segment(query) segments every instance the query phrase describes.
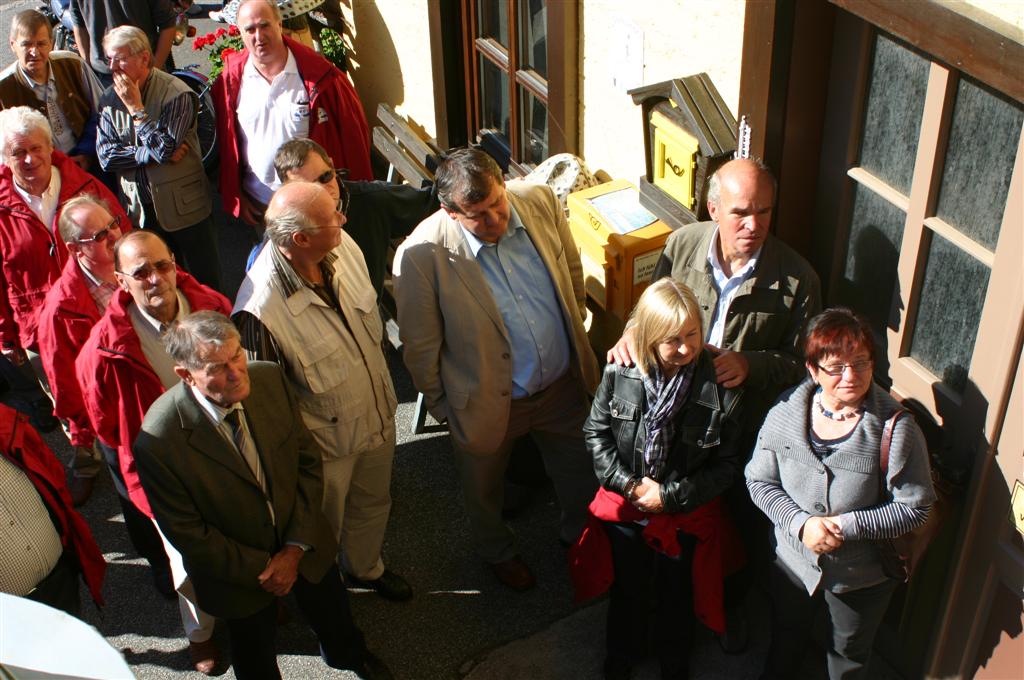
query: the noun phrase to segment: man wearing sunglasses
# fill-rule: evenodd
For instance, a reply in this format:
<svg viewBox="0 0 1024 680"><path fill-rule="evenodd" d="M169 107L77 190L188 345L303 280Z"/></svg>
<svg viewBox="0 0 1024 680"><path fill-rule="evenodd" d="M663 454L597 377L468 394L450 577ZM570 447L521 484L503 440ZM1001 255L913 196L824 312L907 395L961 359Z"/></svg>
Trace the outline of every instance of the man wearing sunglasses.
<svg viewBox="0 0 1024 680"><path fill-rule="evenodd" d="M341 545L342 563L351 583L372 589L389 600L407 600L413 593L404 579L383 565L381 550L391 505L390 484L395 444L394 414L397 404L389 369L382 351L383 327L362 254L343 229L347 219L337 208L337 199L320 183L290 182L276 192L266 213L266 230L269 240L240 287L235 306L235 321L241 333L241 342L251 359L274 361L284 366L298 397L300 410L323 455L324 511Z"/></svg>
<svg viewBox="0 0 1024 680"><path fill-rule="evenodd" d="M155 527L129 500L117 460L117 453L97 440L88 417L75 373L75 362L93 327L100 319L118 288L113 261L114 244L129 228L105 201L89 195L72 198L66 205L58 221L59 233L70 254L59 278L48 293L41 312L38 333L42 362L52 393L55 413L65 425L65 431L75 451L69 488L73 502L80 506L91 494L96 475L102 466L96 461L105 460L110 470L130 540L137 551L151 566L154 584L165 597L175 597L168 560Z"/></svg>
<svg viewBox="0 0 1024 680"><path fill-rule="evenodd" d="M58 233L70 252L60 277L48 291L39 317L38 336L40 355L53 400L55 415L62 420L66 434L75 450L69 487L75 506L83 504L91 494L96 475L101 468L100 459L74 374L74 361L90 330L103 313L112 294L117 289L113 265L113 244L121 235L120 217L114 216L109 206L101 199L86 195L73 198L65 205L58 222Z"/></svg>
<svg viewBox="0 0 1024 680"><path fill-rule="evenodd" d="M129 498L136 508L151 519L153 514L139 479L131 446L140 431L145 412L161 394L179 382L174 361L163 346L162 335L169 324L195 311L211 310L226 314L231 310L228 299L177 268L171 250L160 237L149 231L137 230L127 234L115 243L113 251L114 275L120 288L112 296L103 315L92 329L75 362L75 368L92 431L106 446L116 449L119 471ZM179 607L193 665L198 671L209 674L220 666L220 652L212 637L214 620L197 607L194 593L178 552L164 539L163 545L169 559L174 588L178 591Z"/></svg>
<svg viewBox="0 0 1024 680"><path fill-rule="evenodd" d="M370 280L379 301L390 260L389 251L392 240L407 236L417 224L439 208L434 184L418 189L409 185L377 181L354 181L346 179L346 171L333 169L330 157L324 148L311 139L300 138L288 141L279 148L274 159L274 165L278 176L284 184L295 181L317 182L323 185L339 205L339 209L347 218L345 230L358 245L364 256Z"/></svg>

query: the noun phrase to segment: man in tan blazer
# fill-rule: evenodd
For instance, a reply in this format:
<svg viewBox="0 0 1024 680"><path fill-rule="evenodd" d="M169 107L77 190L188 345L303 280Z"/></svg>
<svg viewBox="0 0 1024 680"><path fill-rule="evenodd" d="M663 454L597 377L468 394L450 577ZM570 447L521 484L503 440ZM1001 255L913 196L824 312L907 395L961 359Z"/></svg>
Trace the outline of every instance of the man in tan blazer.
<svg viewBox="0 0 1024 680"><path fill-rule="evenodd" d="M554 482L562 511L560 540L572 543L583 529L587 505L598 487L580 430L589 410L589 397L599 380L598 367L583 326L586 311L581 262L561 207L552 191L546 186L504 182L498 165L481 150L453 151L437 170L436 183L442 209L420 224L397 251L393 270L404 361L432 416L448 423L461 477L464 498L476 549L504 584L519 591L534 586L534 575L519 556L512 531L502 522L503 478L514 440L529 433L540 448L546 469Z"/></svg>

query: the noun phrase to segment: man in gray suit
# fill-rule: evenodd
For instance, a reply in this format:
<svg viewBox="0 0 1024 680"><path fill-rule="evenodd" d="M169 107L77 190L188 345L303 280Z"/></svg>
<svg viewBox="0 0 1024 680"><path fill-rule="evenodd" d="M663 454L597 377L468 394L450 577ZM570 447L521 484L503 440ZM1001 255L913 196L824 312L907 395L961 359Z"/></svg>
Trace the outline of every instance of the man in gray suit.
<svg viewBox="0 0 1024 680"><path fill-rule="evenodd" d="M503 584L520 591L534 586L534 575L519 556L511 530L502 522L503 477L515 439L529 433L540 448L546 470L553 480L562 510L561 541L571 543L579 536L585 522L587 506L598 486L583 440L582 425L589 412L589 397L598 382L598 368L583 325L586 312L581 261L559 202L549 187L518 182L506 185L498 166L483 150L469 149L453 151L436 171L436 184L442 209L422 222L397 250L393 270L404 361L429 410L440 421L447 420L462 480L463 494L477 550Z"/></svg>
<svg viewBox="0 0 1024 680"><path fill-rule="evenodd" d="M355 670L363 677L391 677L380 661L366 649L361 632L353 623L347 596L336 565L337 543L320 505L323 492L321 454L304 424L281 370L274 364L259 362L248 365L235 328L227 318L217 312L198 312L171 326L164 339L181 381L156 400L147 413L133 448L140 477L160 528L181 553L202 608L227 621L236 678L279 678L274 647L276 599L294 591L298 604L317 635L325 663L334 668Z"/></svg>

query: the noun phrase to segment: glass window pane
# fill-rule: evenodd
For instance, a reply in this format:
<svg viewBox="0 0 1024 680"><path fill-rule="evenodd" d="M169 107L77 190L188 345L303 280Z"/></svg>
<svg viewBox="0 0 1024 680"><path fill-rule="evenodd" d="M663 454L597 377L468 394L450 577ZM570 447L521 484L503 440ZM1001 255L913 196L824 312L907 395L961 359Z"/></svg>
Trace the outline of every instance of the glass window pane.
<svg viewBox="0 0 1024 680"><path fill-rule="evenodd" d="M991 250L995 250L1003 215L1021 129L1024 124L1024 111L1020 106L997 97L967 79L961 79L958 86L938 204L936 214L946 222Z"/></svg>
<svg viewBox="0 0 1024 680"><path fill-rule="evenodd" d="M482 119L481 124L481 129L492 129L503 135L507 144L510 137L510 110L509 91L510 83L508 74L499 68L489 60L482 56L478 57L480 65L480 90Z"/></svg>
<svg viewBox="0 0 1024 680"><path fill-rule="evenodd" d="M887 385L888 364L886 356L887 328L898 329L901 322L900 298L898 294L897 268L902 241L906 216L902 211L863 185L856 185L844 273L836 288L835 294L837 302L850 307L865 315L871 324L877 349L876 378Z"/></svg>
<svg viewBox="0 0 1024 680"><path fill-rule="evenodd" d="M967 377L990 275L989 268L937 234L933 233L918 308L917 322L912 337L911 356L942 379L944 383L962 392L967 384Z"/></svg>
<svg viewBox="0 0 1024 680"><path fill-rule="evenodd" d="M521 0L520 4L522 15L520 29L522 40L521 59L524 65L531 68L543 77L547 77L546 45L547 23L546 0Z"/></svg>
<svg viewBox="0 0 1024 680"><path fill-rule="evenodd" d="M548 111L544 104L530 92L524 88L519 87L521 98L521 138L523 147L520 154L520 163L538 164L548 157Z"/></svg>
<svg viewBox="0 0 1024 680"><path fill-rule="evenodd" d="M508 16L507 2L503 0L478 0L478 37L492 37L507 49L509 45Z"/></svg>
<svg viewBox="0 0 1024 680"><path fill-rule="evenodd" d="M929 69L929 62L883 35L877 35L865 114L860 160L860 165L905 195L909 195L916 155Z"/></svg>

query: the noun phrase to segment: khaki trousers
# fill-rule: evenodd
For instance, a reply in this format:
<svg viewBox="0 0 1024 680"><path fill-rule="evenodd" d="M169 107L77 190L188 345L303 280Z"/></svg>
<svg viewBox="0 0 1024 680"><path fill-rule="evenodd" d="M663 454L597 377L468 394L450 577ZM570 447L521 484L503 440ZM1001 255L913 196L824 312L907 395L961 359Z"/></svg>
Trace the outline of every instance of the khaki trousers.
<svg viewBox="0 0 1024 680"><path fill-rule="evenodd" d="M514 534L501 517L504 498L504 475L515 440L527 433L532 437L540 450L547 473L552 479L561 509L559 538L565 542L574 543L586 523L587 508L598 487L592 459L586 450L582 427L589 413L589 401L579 380L568 373L544 390L527 398L512 400L508 426L503 439L494 453L472 454L455 447L456 460L461 478L463 497L476 550L485 561L496 564L518 555Z"/></svg>
<svg viewBox="0 0 1024 680"><path fill-rule="evenodd" d="M324 493L323 510L334 531L340 546L342 567L346 572L361 580L376 580L384 571L381 552L391 505L390 485L396 438L394 427L382 446L365 452L334 458L325 458L323 462Z"/></svg>

